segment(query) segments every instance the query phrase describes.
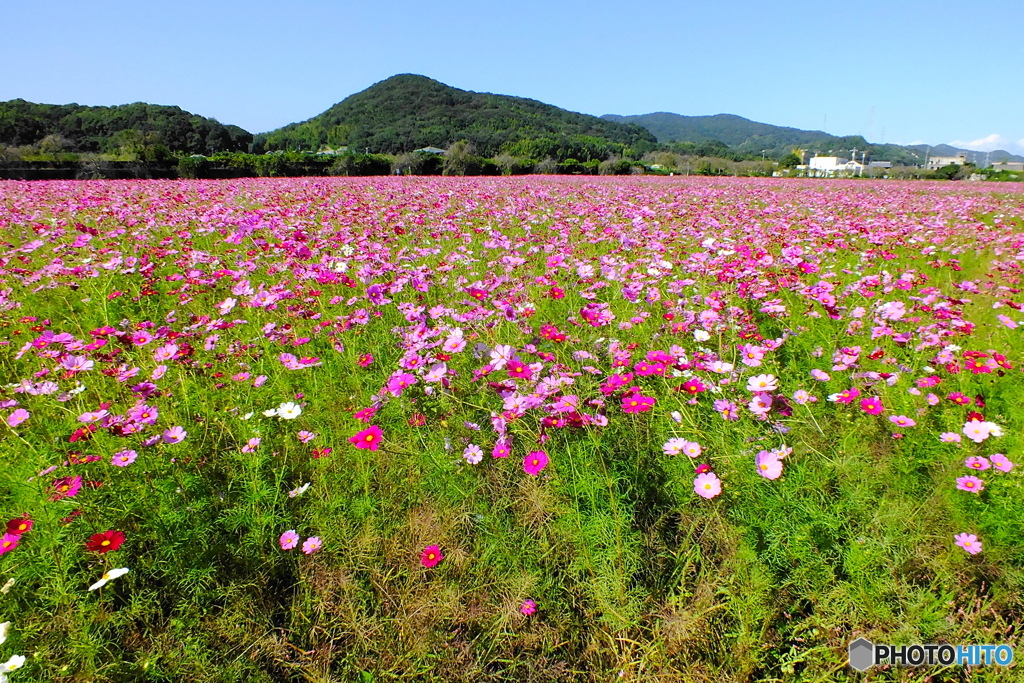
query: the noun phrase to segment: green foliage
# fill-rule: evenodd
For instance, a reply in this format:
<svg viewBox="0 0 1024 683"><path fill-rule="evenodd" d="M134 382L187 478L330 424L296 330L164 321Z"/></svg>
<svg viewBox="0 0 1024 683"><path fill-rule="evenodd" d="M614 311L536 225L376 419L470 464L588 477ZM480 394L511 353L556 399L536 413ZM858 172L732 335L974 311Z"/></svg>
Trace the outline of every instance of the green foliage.
<svg viewBox="0 0 1024 683"><path fill-rule="evenodd" d="M0 143L15 146L37 144L48 136L59 135L66 141L64 147L67 151L84 152L115 152L126 140L117 136L125 131L135 131L129 137L143 136L148 146L162 146L170 153L211 154L220 151L247 151L252 140L251 134L236 126L225 126L213 119L194 115L172 106L163 106L140 103L107 107L91 107L74 104L64 105L37 104L18 99L0 103Z"/></svg>

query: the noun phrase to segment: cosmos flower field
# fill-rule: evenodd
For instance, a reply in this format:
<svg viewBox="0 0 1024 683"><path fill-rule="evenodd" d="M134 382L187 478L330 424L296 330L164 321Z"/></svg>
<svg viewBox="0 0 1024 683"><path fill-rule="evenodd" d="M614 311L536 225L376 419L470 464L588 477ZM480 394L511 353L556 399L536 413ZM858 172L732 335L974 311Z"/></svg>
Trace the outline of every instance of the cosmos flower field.
<svg viewBox="0 0 1024 683"><path fill-rule="evenodd" d="M1019 645L1024 583L1024 496L1022 478L1024 192L961 184L685 178L532 178L402 178L0 183L0 499L6 523L0 553L0 668L11 681L649 681L863 681L846 663L848 641ZM875 670L868 680L1008 680L1013 671Z"/></svg>

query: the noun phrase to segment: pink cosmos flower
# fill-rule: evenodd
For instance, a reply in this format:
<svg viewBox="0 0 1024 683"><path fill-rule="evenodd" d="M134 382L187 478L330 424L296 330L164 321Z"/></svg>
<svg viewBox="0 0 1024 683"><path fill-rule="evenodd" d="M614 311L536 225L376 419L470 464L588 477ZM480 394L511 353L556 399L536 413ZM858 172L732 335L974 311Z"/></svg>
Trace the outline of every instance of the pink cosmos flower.
<svg viewBox="0 0 1024 683"><path fill-rule="evenodd" d="M186 438L187 433L182 426L175 426L165 430L162 434L162 439L165 443L172 444L180 443L182 441Z"/></svg>
<svg viewBox="0 0 1024 683"><path fill-rule="evenodd" d="M916 422L912 419L903 415L899 415L897 416L890 416L889 421L901 427L912 427L916 425Z"/></svg>
<svg viewBox="0 0 1024 683"><path fill-rule="evenodd" d="M7 424L13 428L26 421L30 416L30 412L22 408L17 408L7 418Z"/></svg>
<svg viewBox="0 0 1024 683"><path fill-rule="evenodd" d="M246 445L241 448L242 453L250 453L254 452L261 442L261 438L257 437L254 437L249 439Z"/></svg>
<svg viewBox="0 0 1024 683"><path fill-rule="evenodd" d="M508 457L510 453L510 448L506 441L500 439L496 442L492 452L492 457L497 458L501 458Z"/></svg>
<svg viewBox="0 0 1024 683"><path fill-rule="evenodd" d="M530 616L534 614L537 609L537 605L535 601L531 599L528 599L523 601L520 607L520 612L525 616Z"/></svg>
<svg viewBox="0 0 1024 683"><path fill-rule="evenodd" d="M777 455L771 452L761 450L756 457L756 463L758 474L770 480L775 480L781 476L783 468L783 464Z"/></svg>
<svg viewBox="0 0 1024 683"><path fill-rule="evenodd" d="M984 488L984 482L979 478L972 475L956 478L957 487L958 489L975 493L980 493Z"/></svg>
<svg viewBox="0 0 1024 683"><path fill-rule="evenodd" d="M939 435L940 440L945 443L961 443L961 437L959 434L951 432L945 432Z"/></svg>
<svg viewBox="0 0 1024 683"><path fill-rule="evenodd" d="M548 465L549 459L544 450L531 451L524 459L523 464L523 468L526 473L532 476L538 476L541 471Z"/></svg>
<svg viewBox="0 0 1024 683"><path fill-rule="evenodd" d="M464 450L463 457L469 464L474 465L478 464L482 461L483 455L482 449L478 446L474 444L469 444Z"/></svg>
<svg viewBox="0 0 1024 683"><path fill-rule="evenodd" d="M962 533L954 536L955 543L967 552L972 555L980 553L982 550L982 542L973 534Z"/></svg>
<svg viewBox="0 0 1024 683"><path fill-rule="evenodd" d="M1009 472L1013 469L1014 465L1003 453L995 453L988 457L995 468L1003 472Z"/></svg>
<svg viewBox="0 0 1024 683"><path fill-rule="evenodd" d="M991 464L987 458L979 456L971 456L966 459L964 463L966 467L977 470L986 470L990 468Z"/></svg>
<svg viewBox="0 0 1024 683"><path fill-rule="evenodd" d="M382 437L382 430L377 426L373 425L368 428L359 432L348 439L357 449L368 449L375 452L379 447Z"/></svg>
<svg viewBox="0 0 1024 683"><path fill-rule="evenodd" d="M318 537L310 537L302 544L302 552L305 554L310 555L318 551L322 546L322 540Z"/></svg>
<svg viewBox="0 0 1024 683"><path fill-rule="evenodd" d="M841 392L837 395L836 402L848 404L858 397L861 393L857 388L851 388Z"/></svg>
<svg viewBox="0 0 1024 683"><path fill-rule="evenodd" d="M884 409L884 407L880 399L876 397L871 397L873 398L862 399L860 403L862 409L865 413L873 415L878 415L882 413Z"/></svg>
<svg viewBox="0 0 1024 683"><path fill-rule="evenodd" d="M114 453L112 457L112 464L119 467L124 467L134 462L138 458L138 453L134 450L126 449Z"/></svg>
<svg viewBox="0 0 1024 683"><path fill-rule="evenodd" d="M431 568L435 566L443 560L444 556L437 545L431 545L424 548L420 558L422 566L426 568Z"/></svg>
<svg viewBox="0 0 1024 683"><path fill-rule="evenodd" d="M712 472L706 472L698 474L694 481L694 491L699 495L707 499L711 499L721 493L721 480Z"/></svg>
<svg viewBox="0 0 1024 683"><path fill-rule="evenodd" d="M295 530L288 530L280 536L279 541L280 547L284 550L290 550L295 548L298 544L300 538Z"/></svg>
<svg viewBox="0 0 1024 683"><path fill-rule="evenodd" d="M400 397L404 389L414 384L418 381L414 375L407 373L397 373L389 378L386 388L394 397Z"/></svg>
<svg viewBox="0 0 1024 683"><path fill-rule="evenodd" d="M64 477L56 479L52 485L52 489L51 500L56 500L73 497L80 491L82 484L82 478L79 474L73 477Z"/></svg>
<svg viewBox="0 0 1024 683"><path fill-rule="evenodd" d="M312 441L315 437L315 433L303 430L303 431L298 432L297 437L300 442L304 444Z"/></svg>

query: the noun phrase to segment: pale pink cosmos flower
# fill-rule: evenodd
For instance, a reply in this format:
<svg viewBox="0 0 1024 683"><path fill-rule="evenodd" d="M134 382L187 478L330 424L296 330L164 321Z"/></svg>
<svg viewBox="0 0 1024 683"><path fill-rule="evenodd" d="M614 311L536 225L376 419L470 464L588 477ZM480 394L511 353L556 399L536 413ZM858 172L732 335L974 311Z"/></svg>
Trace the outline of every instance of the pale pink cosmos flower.
<svg viewBox="0 0 1024 683"><path fill-rule="evenodd" d="M321 539L318 537L310 537L302 544L302 552L308 555L310 555L318 551L323 546Z"/></svg>
<svg viewBox="0 0 1024 683"><path fill-rule="evenodd" d="M482 449L478 446L474 444L470 444L464 449L463 456L467 463L473 465L479 464L482 461L483 455Z"/></svg>
<svg viewBox="0 0 1024 683"><path fill-rule="evenodd" d="M997 469L1003 472L1009 472L1013 469L1014 465L1003 453L995 453L988 457L992 465Z"/></svg>
<svg viewBox="0 0 1024 683"><path fill-rule="evenodd" d="M778 380L773 374L763 374L754 376L749 379L746 387L747 391L758 393L775 391L778 387Z"/></svg>
<svg viewBox="0 0 1024 683"><path fill-rule="evenodd" d="M964 463L966 467L981 471L989 469L992 466L987 458L979 456L971 456L966 459Z"/></svg>
<svg viewBox="0 0 1024 683"><path fill-rule="evenodd" d="M901 427L912 427L916 425L916 421L906 416L902 415L896 416L890 416L889 421Z"/></svg>
<svg viewBox="0 0 1024 683"><path fill-rule="evenodd" d="M162 434L162 439L165 443L172 444L178 443L184 440L187 434L183 427L179 426L175 426L165 430Z"/></svg>
<svg viewBox="0 0 1024 683"><path fill-rule="evenodd" d="M707 499L711 499L721 493L721 481L712 471L698 474L694 481L694 492Z"/></svg>
<svg viewBox="0 0 1024 683"><path fill-rule="evenodd" d="M685 439L679 438L670 438L663 446L663 452L667 455L678 455L682 453L684 448L688 443Z"/></svg>
<svg viewBox="0 0 1024 683"><path fill-rule="evenodd" d="M305 430L298 432L297 437L300 442L305 444L311 442L315 437L315 433L308 431Z"/></svg>
<svg viewBox="0 0 1024 683"><path fill-rule="evenodd" d="M959 434L952 432L943 432L939 437L941 442L948 443L961 443L961 437Z"/></svg>
<svg viewBox="0 0 1024 683"><path fill-rule="evenodd" d="M980 443L989 437L991 433L990 429L984 421L972 420L965 424L962 431L970 439L976 443Z"/></svg>
<svg viewBox="0 0 1024 683"><path fill-rule="evenodd" d="M242 453L250 453L254 452L261 442L261 438L257 437L254 437L249 439L246 445L241 448Z"/></svg>
<svg viewBox="0 0 1024 683"><path fill-rule="evenodd" d="M699 443L695 442L686 442L683 447L682 450L684 454L691 458L695 458L701 455L702 451L702 448Z"/></svg>
<svg viewBox="0 0 1024 683"><path fill-rule="evenodd" d="M758 474L770 480L775 480L781 476L783 469L783 463L775 453L761 450L756 457L756 463Z"/></svg>
<svg viewBox="0 0 1024 683"><path fill-rule="evenodd" d="M138 458L138 453L134 450L126 449L114 453L112 457L112 464L119 467L124 467L134 462Z"/></svg>

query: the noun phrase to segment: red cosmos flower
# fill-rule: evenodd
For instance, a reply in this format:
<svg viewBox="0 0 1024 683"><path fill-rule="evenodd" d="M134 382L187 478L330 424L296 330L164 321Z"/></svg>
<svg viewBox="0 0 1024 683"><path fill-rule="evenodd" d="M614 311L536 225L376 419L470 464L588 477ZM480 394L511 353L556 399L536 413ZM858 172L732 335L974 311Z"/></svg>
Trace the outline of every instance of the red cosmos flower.
<svg viewBox="0 0 1024 683"><path fill-rule="evenodd" d="M408 424L411 426L424 426L426 422L426 416L421 413L413 413L408 419Z"/></svg>
<svg viewBox="0 0 1024 683"><path fill-rule="evenodd" d="M108 531L92 535L86 545L86 550L92 552L105 553L119 549L125 540L125 536L123 532L115 530L108 530Z"/></svg>
<svg viewBox="0 0 1024 683"><path fill-rule="evenodd" d="M6 525L6 533L14 535L20 535L28 531L32 528L34 521L27 517L9 520Z"/></svg>
<svg viewBox="0 0 1024 683"><path fill-rule="evenodd" d="M373 425L366 429L349 438L349 440L357 449L368 449L375 452L378 448L382 437L382 430L377 426Z"/></svg>

